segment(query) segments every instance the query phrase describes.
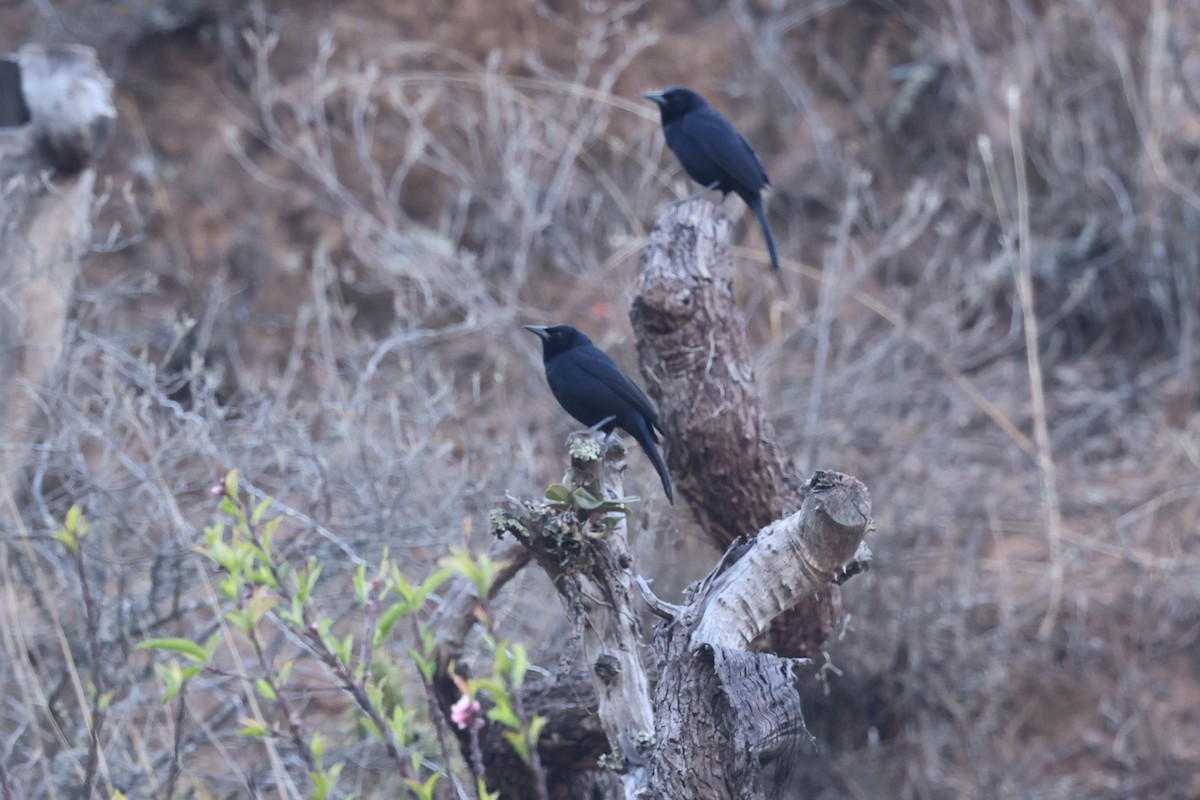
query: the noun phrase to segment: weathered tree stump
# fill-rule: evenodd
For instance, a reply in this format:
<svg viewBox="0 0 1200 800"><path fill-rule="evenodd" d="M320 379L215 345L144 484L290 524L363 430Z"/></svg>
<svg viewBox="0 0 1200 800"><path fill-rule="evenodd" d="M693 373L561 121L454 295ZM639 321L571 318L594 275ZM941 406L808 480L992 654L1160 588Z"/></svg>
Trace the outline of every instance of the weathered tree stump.
<svg viewBox="0 0 1200 800"><path fill-rule="evenodd" d="M669 210L650 239L633 316L644 373L663 420L668 457L689 502L724 556L709 576L689 590L683 606L662 602L636 574L625 538L621 477L627 453L620 441L582 433L571 437L571 466L554 501L511 499L507 510L494 512L490 527L497 536L514 539L550 578L580 636L588 675L563 678L555 688L534 683L525 689L526 708L550 719L539 749L551 797L691 798L696 800L763 799L783 796L807 735L793 672L800 661L785 654L754 652L754 643L773 622L799 611L798 641L819 647L836 612L830 596L872 527L868 490L855 478L822 470L803 483L786 458L762 412L749 363L744 326L732 298L727 222L707 204L690 204ZM508 800L529 797L529 776L496 735L483 741L489 784ZM434 629L447 644L439 664L457 656L470 616L470 586L453 590ZM631 594L635 582L647 604L661 619L649 660ZM562 701L573 697L597 711L582 718ZM588 492L582 504L567 499L580 486ZM455 698L452 689L441 700L446 707ZM826 615L807 628L811 614Z"/></svg>
<svg viewBox="0 0 1200 800"><path fill-rule="evenodd" d="M0 60L0 507L7 511L12 504L1 501L14 490L23 463L21 458L37 408L36 400L60 354L78 262L91 240L90 216L95 175L91 166L104 151L115 115L111 83L97 62L93 50L85 47L28 45L11 57Z"/></svg>

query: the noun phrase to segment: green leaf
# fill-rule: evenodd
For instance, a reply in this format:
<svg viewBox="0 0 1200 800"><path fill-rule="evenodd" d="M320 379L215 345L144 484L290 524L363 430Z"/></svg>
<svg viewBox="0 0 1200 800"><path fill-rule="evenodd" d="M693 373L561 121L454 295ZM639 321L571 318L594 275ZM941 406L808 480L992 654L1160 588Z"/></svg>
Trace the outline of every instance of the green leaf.
<svg viewBox="0 0 1200 800"><path fill-rule="evenodd" d="M228 576L219 583L219 590L223 597L228 600L236 600L239 595L239 582L232 576Z"/></svg>
<svg viewBox="0 0 1200 800"><path fill-rule="evenodd" d="M510 680L514 688L520 687L526 674L528 666L527 652L522 644L516 643L511 646L512 654L512 663L510 671Z"/></svg>
<svg viewBox="0 0 1200 800"><path fill-rule="evenodd" d="M389 721L389 726L397 741L402 745L407 741L408 735L409 723L416 712L407 711L402 707L397 705L392 711Z"/></svg>
<svg viewBox="0 0 1200 800"><path fill-rule="evenodd" d="M511 657L508 646L507 640L496 643L495 664L495 671L498 675L507 678L511 664Z"/></svg>
<svg viewBox="0 0 1200 800"><path fill-rule="evenodd" d="M231 609L225 613L226 619L232 624L244 635L248 637L253 627L249 615L241 611L235 609Z"/></svg>
<svg viewBox="0 0 1200 800"><path fill-rule="evenodd" d="M359 720L361 725L373 736L378 739L383 740L383 734L375 723L367 716L363 715Z"/></svg>
<svg viewBox="0 0 1200 800"><path fill-rule="evenodd" d="M476 792L480 800L498 800L499 796L499 791L490 794L488 791L483 777L477 778Z"/></svg>
<svg viewBox="0 0 1200 800"><path fill-rule="evenodd" d="M239 509L233 500L231 500L229 496L223 496L220 501L218 508L221 512L234 517L239 517Z"/></svg>
<svg viewBox="0 0 1200 800"><path fill-rule="evenodd" d="M304 571L298 572L295 575L297 586L296 596L303 602L307 602L311 597L320 576L323 570L323 565L318 562L314 559L310 558Z"/></svg>
<svg viewBox="0 0 1200 800"><path fill-rule="evenodd" d="M221 630L218 628L205 643L203 649L205 655L205 659L204 663L210 663L221 640Z"/></svg>
<svg viewBox="0 0 1200 800"><path fill-rule="evenodd" d="M573 492L574 504L580 508L591 511L600 507L604 503L584 487L579 487Z"/></svg>
<svg viewBox="0 0 1200 800"><path fill-rule="evenodd" d="M165 706L171 699L182 687L184 680L183 674L177 661L173 660L167 665L156 665L156 670L166 686L163 702Z"/></svg>
<svg viewBox="0 0 1200 800"><path fill-rule="evenodd" d="M404 601L398 601L387 608L380 617L374 639L373 646L378 647L386 641L394 625L407 614L410 608L409 604Z"/></svg>
<svg viewBox="0 0 1200 800"><path fill-rule="evenodd" d="M230 470L225 477L223 484L225 491L225 497L237 498L238 486L238 471L236 468Z"/></svg>
<svg viewBox="0 0 1200 800"><path fill-rule="evenodd" d="M181 638L152 638L139 643L135 648L141 650L154 649L177 653L183 655L196 663L207 664L212 655L199 645L187 639Z"/></svg>
<svg viewBox="0 0 1200 800"><path fill-rule="evenodd" d="M548 718L540 715L534 714L529 725L528 738L530 742L536 746L541 734L548 722Z"/></svg>
<svg viewBox="0 0 1200 800"><path fill-rule="evenodd" d="M417 589L414 599L414 607L419 607L424 604L427 597L439 588L447 580L453 576L452 570L442 569L430 573Z"/></svg>
<svg viewBox="0 0 1200 800"><path fill-rule="evenodd" d="M328 769L320 769L309 773L314 787L313 795L314 800L327 800L334 789L342 771L343 763L339 762Z"/></svg>
<svg viewBox="0 0 1200 800"><path fill-rule="evenodd" d="M243 718L239 721L243 726L237 731L237 735L245 737L266 737L270 735L269 729L264 722L250 718Z"/></svg>
<svg viewBox="0 0 1200 800"><path fill-rule="evenodd" d="M419 671L426 682L432 682L433 676L436 669L436 661L432 658L427 658L411 647L408 652L417 666Z"/></svg>
<svg viewBox="0 0 1200 800"><path fill-rule="evenodd" d="M521 723L518 717L506 703L499 704L488 710L486 716L490 719L512 729L517 730L521 729Z"/></svg>
<svg viewBox="0 0 1200 800"><path fill-rule="evenodd" d="M553 483L545 490L545 497L552 502L568 506L572 504L572 493L570 488L560 483Z"/></svg>
<svg viewBox="0 0 1200 800"><path fill-rule="evenodd" d="M475 697L481 690L502 699L506 696L506 688L503 682L495 678L487 677L482 678L473 678L466 681L466 688L463 692Z"/></svg>
<svg viewBox="0 0 1200 800"><path fill-rule="evenodd" d="M394 592L407 602L411 603L416 595L416 590L411 586L397 567L393 566L390 573L391 581L390 586Z"/></svg>
<svg viewBox="0 0 1200 800"><path fill-rule="evenodd" d="M494 580L495 570L495 564L485 554L476 559L466 548L453 548L450 555L439 560L439 565L443 568L467 578L473 583L479 597L487 597Z"/></svg>
<svg viewBox="0 0 1200 800"><path fill-rule="evenodd" d="M322 761L326 746L324 737L320 731L314 731L310 744L310 752L315 763L320 765Z"/></svg>
<svg viewBox="0 0 1200 800"><path fill-rule="evenodd" d="M66 529L62 529L55 534L53 538L61 544L73 555L78 555L78 542L74 536Z"/></svg>
<svg viewBox="0 0 1200 800"><path fill-rule="evenodd" d="M272 498L268 497L262 500L253 510L251 516L251 524L258 524L266 511L270 506L272 502Z"/></svg>
<svg viewBox="0 0 1200 800"><path fill-rule="evenodd" d="M246 611L252 627L257 626L266 614L278 604L278 598L274 595L257 588L246 603Z"/></svg>
<svg viewBox="0 0 1200 800"><path fill-rule="evenodd" d="M293 596L292 601L291 608L280 612L279 615L280 619L288 625L295 629L301 629L304 625L303 606L297 597Z"/></svg>
<svg viewBox="0 0 1200 800"><path fill-rule="evenodd" d="M365 563L360 563L355 570L353 577L353 583L356 601L360 605L365 605L367 600L366 575L366 567Z"/></svg>
<svg viewBox="0 0 1200 800"><path fill-rule="evenodd" d="M411 779L408 779L404 782L419 800L432 800L434 787L442 774L438 772L434 772L430 776L423 784Z"/></svg>
<svg viewBox="0 0 1200 800"><path fill-rule="evenodd" d="M523 760L529 761L529 748L523 733L516 731L508 731L503 733L504 737Z"/></svg>
<svg viewBox="0 0 1200 800"><path fill-rule="evenodd" d="M258 678L255 682L256 688L261 696L270 701L274 701L277 697L275 690L265 678Z"/></svg>
<svg viewBox="0 0 1200 800"><path fill-rule="evenodd" d="M232 573L236 572L240 561L239 555L228 545L221 539L214 539L209 546L207 556L227 572Z"/></svg>
<svg viewBox="0 0 1200 800"><path fill-rule="evenodd" d="M260 538L266 551L269 555L274 538L283 520L283 516L277 516L267 521L261 528Z"/></svg>

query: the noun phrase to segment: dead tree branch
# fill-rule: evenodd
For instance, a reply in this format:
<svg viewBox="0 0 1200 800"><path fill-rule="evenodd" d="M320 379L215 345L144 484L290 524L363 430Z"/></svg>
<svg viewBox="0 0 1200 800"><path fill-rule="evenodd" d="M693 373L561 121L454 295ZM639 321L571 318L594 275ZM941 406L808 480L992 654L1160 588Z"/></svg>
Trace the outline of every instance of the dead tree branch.
<svg viewBox="0 0 1200 800"><path fill-rule="evenodd" d="M523 503L521 508L494 521L494 532L511 534L529 548L535 559L551 578L569 615L581 631L583 652L597 700L597 713L613 752L635 753L649 744L654 726L649 681L641 658L642 632L634 602L632 563L626 539L625 513L617 506L622 506L622 477L626 464L626 449L619 439L590 434L575 434L570 445L572 464L565 481L570 490L585 489L593 498L608 502L598 508L589 508L590 502L568 503L557 509L544 504ZM636 757L626 760L629 767L622 779L625 797L632 800L646 781Z"/></svg>

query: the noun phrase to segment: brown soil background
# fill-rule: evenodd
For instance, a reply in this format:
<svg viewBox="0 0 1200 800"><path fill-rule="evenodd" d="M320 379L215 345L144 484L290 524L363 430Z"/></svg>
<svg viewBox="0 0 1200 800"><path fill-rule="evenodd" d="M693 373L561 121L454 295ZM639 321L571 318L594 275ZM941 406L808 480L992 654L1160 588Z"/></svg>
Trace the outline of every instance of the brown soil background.
<svg viewBox="0 0 1200 800"><path fill-rule="evenodd" d="M0 755L17 796L70 796L88 740L66 669L90 670L73 567L48 538L67 507L79 502L95 527L87 548L104 594L105 669L117 690L104 744L106 789L155 798L170 765L175 709L163 706L151 655L132 649L145 636L207 636L214 619L191 548L215 513L208 489L229 467L291 509L287 531L326 557L327 607L352 622L345 589L354 556L372 560L387 546L416 578L453 543L486 547L486 514L507 492L534 497L559 474L568 422L545 391L536 344L521 323L565 321L580 326L636 375L626 313L639 249L664 202L688 192L640 92L680 82L702 91L758 147L775 184L768 209L790 274L786 292L769 277L761 236L738 202L739 284L767 407L799 469L838 469L863 479L875 500L874 569L845 586L845 623L805 681L814 747L803 768L803 795L815 798L1200 798L1200 390L1197 386L1200 296L1200 10L1171 0L1106 4L1075 0L981 0L576 4L522 1L0 2L0 53L34 40L93 44L117 85L119 129L99 172L109 195L96 206L96 251L84 262L65 357L27 451L26 521L4 566L6 645ZM180 797L240 797L271 784L265 755L237 739L236 683L217 675L193 688ZM646 501L637 518L639 567L669 597L714 563L683 506L668 507L648 465L634 457L627 482ZM503 597L506 628L550 671L573 651L564 624L544 612L547 588L529 574ZM1041 334L1038 349L1056 482L1044 487L1031 451L1035 409L1014 276L1022 246L1028 247ZM341 731L353 790L380 798L395 792L369 742ZM343 700L311 669L304 713L335 721ZM1013 143L1025 150L1028 189L1018 191ZM1047 508L1056 502L1063 518L1057 538L1049 534ZM1028 204L1031 236L1019 244L1019 206Z"/></svg>

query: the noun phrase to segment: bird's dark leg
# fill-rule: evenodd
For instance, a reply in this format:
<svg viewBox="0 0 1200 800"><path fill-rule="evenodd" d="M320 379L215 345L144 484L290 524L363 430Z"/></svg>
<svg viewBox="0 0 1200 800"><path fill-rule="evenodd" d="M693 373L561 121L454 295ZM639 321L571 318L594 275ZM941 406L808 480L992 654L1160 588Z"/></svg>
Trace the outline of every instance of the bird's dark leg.
<svg viewBox="0 0 1200 800"><path fill-rule="evenodd" d="M595 433L603 428L603 427L616 419L616 415L610 415L588 428L589 432Z"/></svg>
<svg viewBox="0 0 1200 800"><path fill-rule="evenodd" d="M680 205L690 202L700 197L709 192L717 189L720 184L718 180L712 183L703 187L688 197L683 199L671 201L670 206L674 207Z"/></svg>

